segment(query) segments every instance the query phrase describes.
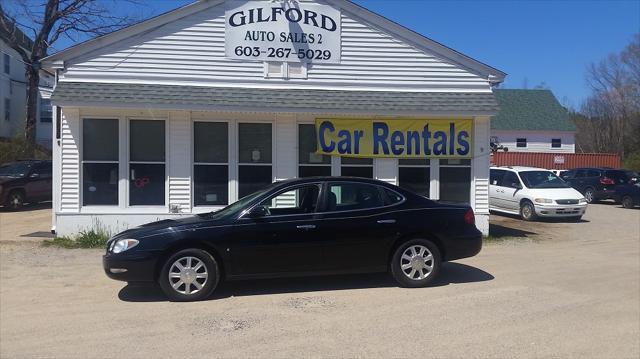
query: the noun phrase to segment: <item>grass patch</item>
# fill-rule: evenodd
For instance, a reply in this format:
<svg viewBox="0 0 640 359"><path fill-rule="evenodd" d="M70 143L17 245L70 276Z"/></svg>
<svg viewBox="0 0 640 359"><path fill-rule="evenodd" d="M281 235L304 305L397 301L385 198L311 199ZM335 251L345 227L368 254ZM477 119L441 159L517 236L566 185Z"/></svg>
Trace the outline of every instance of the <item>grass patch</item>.
<svg viewBox="0 0 640 359"><path fill-rule="evenodd" d="M82 231L77 235L72 237L66 236L57 237L52 240L43 242L43 246L52 246L70 249L81 248L105 248L106 244L110 237L110 233L100 229L96 230L92 229L87 231Z"/></svg>

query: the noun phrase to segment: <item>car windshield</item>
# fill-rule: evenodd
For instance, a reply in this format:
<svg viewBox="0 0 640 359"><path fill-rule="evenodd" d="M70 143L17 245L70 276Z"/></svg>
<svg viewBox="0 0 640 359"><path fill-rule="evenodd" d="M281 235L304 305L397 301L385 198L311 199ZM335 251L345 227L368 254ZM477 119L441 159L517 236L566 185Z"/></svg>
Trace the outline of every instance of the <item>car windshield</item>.
<svg viewBox="0 0 640 359"><path fill-rule="evenodd" d="M267 192L272 188L270 186L266 188L253 193L242 198L234 203L231 204L218 211L212 212L205 214L208 218L213 219L217 219L228 218L234 216L244 209L246 205L253 201L253 200Z"/></svg>
<svg viewBox="0 0 640 359"><path fill-rule="evenodd" d="M13 177L25 177L29 170L32 166L32 162L15 162L0 166L0 176Z"/></svg>
<svg viewBox="0 0 640 359"><path fill-rule="evenodd" d="M561 179L553 173L549 171L524 171L519 173L526 187L531 188L566 188L570 187L565 181Z"/></svg>

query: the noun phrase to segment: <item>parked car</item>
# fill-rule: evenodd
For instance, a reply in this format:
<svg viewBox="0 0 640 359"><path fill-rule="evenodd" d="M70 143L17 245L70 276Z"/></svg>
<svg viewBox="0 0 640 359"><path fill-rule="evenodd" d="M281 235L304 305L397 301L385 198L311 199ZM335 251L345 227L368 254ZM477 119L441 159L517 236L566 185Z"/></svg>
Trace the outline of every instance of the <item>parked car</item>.
<svg viewBox="0 0 640 359"><path fill-rule="evenodd" d="M549 170L529 167L491 167L490 172L489 208L493 211L520 215L525 221L532 221L540 217L563 217L578 221L583 217L587 207L587 200L577 191Z"/></svg>
<svg viewBox="0 0 640 359"><path fill-rule="evenodd" d="M617 185L625 184L634 178L637 178L638 175L634 172L622 169L600 168L577 168L568 171L561 175L561 178L568 182L574 188L584 195L588 202L591 203L608 199L615 199L615 193Z"/></svg>
<svg viewBox="0 0 640 359"><path fill-rule="evenodd" d="M9 208L15 210L20 208L26 203L32 203L50 201L52 197L52 162L48 160L27 160L8 163L0 165L0 203Z"/></svg>
<svg viewBox="0 0 640 359"><path fill-rule="evenodd" d="M389 271L400 285L408 287L423 287L432 282L438 273L442 262L473 256L481 251L482 237L475 225L474 213L469 206L440 204L401 188L376 180L342 177L317 177L277 182L228 206L220 211L180 219L155 222L122 232L108 241L103 261L105 273L112 279L139 282L157 282L171 301L201 300L208 297L221 281L254 278L302 276L314 274L332 274Z"/></svg>
<svg viewBox="0 0 640 359"><path fill-rule="evenodd" d="M623 206L623 207L631 209L635 206L640 206L640 182L636 180L633 180L629 183L617 186L616 189L615 198L616 202L620 202Z"/></svg>

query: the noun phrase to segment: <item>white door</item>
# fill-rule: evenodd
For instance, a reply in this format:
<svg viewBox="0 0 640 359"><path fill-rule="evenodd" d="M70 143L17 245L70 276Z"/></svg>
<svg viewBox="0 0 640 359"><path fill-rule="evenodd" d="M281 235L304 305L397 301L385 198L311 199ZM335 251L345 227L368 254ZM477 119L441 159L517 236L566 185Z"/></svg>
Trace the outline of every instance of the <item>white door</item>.
<svg viewBox="0 0 640 359"><path fill-rule="evenodd" d="M502 190L500 186L502 179L507 171L498 169L491 169L490 172L489 200L490 209L504 209L502 204L500 200L501 199L499 195Z"/></svg>
<svg viewBox="0 0 640 359"><path fill-rule="evenodd" d="M499 187L498 197L502 208L510 211L519 212L520 206L520 201L522 189L523 188L519 179L516 173L511 171L507 171L503 177Z"/></svg>

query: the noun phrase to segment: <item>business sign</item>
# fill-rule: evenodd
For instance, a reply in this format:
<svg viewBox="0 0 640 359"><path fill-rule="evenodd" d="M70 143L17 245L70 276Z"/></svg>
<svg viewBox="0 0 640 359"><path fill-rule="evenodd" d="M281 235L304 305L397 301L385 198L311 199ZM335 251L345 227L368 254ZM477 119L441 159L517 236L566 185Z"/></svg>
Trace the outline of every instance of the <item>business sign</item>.
<svg viewBox="0 0 640 359"><path fill-rule="evenodd" d="M472 158L472 120L468 119L443 120L423 119L399 119L383 120L361 119L324 119L318 118L316 122L317 142L318 153L332 155L355 157L423 158Z"/></svg>
<svg viewBox="0 0 640 359"><path fill-rule="evenodd" d="M225 44L226 57L234 59L286 62L340 63L341 49L341 15L339 11L331 6L294 1L275 2L271 1L229 1L226 9Z"/></svg>

